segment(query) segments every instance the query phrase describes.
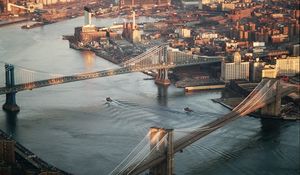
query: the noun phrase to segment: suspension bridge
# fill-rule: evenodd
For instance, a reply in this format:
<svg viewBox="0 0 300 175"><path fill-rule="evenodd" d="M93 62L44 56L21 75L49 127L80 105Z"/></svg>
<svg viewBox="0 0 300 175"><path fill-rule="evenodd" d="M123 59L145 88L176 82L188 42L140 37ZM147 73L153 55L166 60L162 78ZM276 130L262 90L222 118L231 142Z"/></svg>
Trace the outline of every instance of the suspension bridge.
<svg viewBox="0 0 300 175"><path fill-rule="evenodd" d="M297 91L297 87L281 85L280 80L272 79L263 79L256 87L244 100L229 113L209 123L199 127L188 130L167 129L155 127L151 128L147 135L145 137L132 151L109 175L136 175L148 170L150 175L173 175L174 163L174 154L178 152L182 152L183 149L214 131L235 120L255 111L262 108L269 112L269 115L277 116L280 109L281 101L282 97L291 93L292 92Z"/></svg>
<svg viewBox="0 0 300 175"><path fill-rule="evenodd" d="M147 170L154 175L162 174L167 175L172 175L174 166L174 154L181 151L198 140L212 132L233 121L259 109L266 114L276 116L280 111L281 97L297 90L292 86L283 86L277 79L264 79L244 100L229 113L212 122L196 128L184 130L174 129L167 129L156 127L150 128L149 132L144 138L122 162L110 173L111 175L120 174L127 174L134 175L139 174ZM157 70L157 76L154 82L166 85L170 83L168 79L168 69L183 66L220 62L223 57L210 57L191 55L178 51L170 50L164 45L160 45L152 48L140 55L125 62L118 68L78 74L68 76L64 75L32 70L19 66L3 63L0 67L0 71L3 75L4 79L0 79L0 94L6 94L6 101L3 108L10 111L15 111L19 110L16 101L15 96L17 92L38 88L60 84L90 79L117 75L122 74L152 70Z"/></svg>
<svg viewBox="0 0 300 175"><path fill-rule="evenodd" d="M19 108L16 103L16 93L22 91L27 90L66 83L85 80L110 76L135 72L140 72L152 70L157 70L157 75L155 81L156 83L166 85L170 84L168 77L168 69L183 66L202 64L220 62L223 57L215 56L213 57L193 55L178 51L171 50L165 45L160 45L154 47L139 55L121 64L119 68L77 74L71 75L64 75L28 69L23 67L6 63L0 62L0 95L6 94L6 101L3 107L3 109L10 111L19 111Z"/></svg>

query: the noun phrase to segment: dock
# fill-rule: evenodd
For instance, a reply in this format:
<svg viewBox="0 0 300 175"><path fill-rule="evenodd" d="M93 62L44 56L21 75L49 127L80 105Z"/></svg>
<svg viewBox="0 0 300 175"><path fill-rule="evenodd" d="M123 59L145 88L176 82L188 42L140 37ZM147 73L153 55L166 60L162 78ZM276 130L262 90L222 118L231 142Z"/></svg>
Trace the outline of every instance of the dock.
<svg viewBox="0 0 300 175"><path fill-rule="evenodd" d="M207 90L223 89L225 88L225 84L220 84L222 85L210 85L194 86L189 86L184 88L186 92L194 91Z"/></svg>

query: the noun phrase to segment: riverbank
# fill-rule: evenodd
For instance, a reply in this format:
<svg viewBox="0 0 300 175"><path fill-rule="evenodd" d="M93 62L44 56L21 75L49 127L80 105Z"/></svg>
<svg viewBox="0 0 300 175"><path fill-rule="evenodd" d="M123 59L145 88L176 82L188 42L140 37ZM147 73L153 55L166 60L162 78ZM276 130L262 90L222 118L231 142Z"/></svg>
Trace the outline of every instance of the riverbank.
<svg viewBox="0 0 300 175"><path fill-rule="evenodd" d="M0 22L0 27L2 27L14 24L21 23L28 21L28 19L26 18L15 18L11 19L12 18L8 19L4 19L6 20L1 19Z"/></svg>

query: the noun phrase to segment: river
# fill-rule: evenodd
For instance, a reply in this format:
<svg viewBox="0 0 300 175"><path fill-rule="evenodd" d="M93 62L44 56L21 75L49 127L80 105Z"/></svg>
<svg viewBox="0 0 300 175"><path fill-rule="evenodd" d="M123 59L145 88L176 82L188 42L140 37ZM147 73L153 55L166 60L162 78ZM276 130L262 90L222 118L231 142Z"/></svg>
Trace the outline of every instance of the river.
<svg viewBox="0 0 300 175"><path fill-rule="evenodd" d="M221 96L221 91L206 91L186 94L182 89L178 89L173 86L166 88L156 86L152 80L143 80L149 76L139 73L127 74L59 85L26 91L17 93L17 102L22 110L16 115L9 115L2 111L0 113L0 128L5 131L22 144L46 161L66 171L79 175L104 175L109 173L143 138L147 134L149 127L154 126L173 128L193 128L213 120L229 111L220 105L210 100ZM286 174L299 174L300 161L299 140L300 123L244 117L220 129L190 146L175 156L175 172L179 175L205 175L244 174L248 175L257 174L279 175ZM0 57L3 61L35 70L42 70L48 72L68 75L76 73L115 68L115 65L89 52L80 52L69 48L67 41L62 40L62 35L74 33L74 27L82 25L83 17L72 19L29 30L22 30L19 24L12 25L0 28ZM97 25L106 26L116 22L123 22L119 19L99 19L92 21ZM182 109L187 106L195 111L187 114ZM106 97L111 97L114 101L108 105L105 100ZM5 96L1 96L0 103L4 103ZM148 19L139 18L143 20L152 20Z"/></svg>

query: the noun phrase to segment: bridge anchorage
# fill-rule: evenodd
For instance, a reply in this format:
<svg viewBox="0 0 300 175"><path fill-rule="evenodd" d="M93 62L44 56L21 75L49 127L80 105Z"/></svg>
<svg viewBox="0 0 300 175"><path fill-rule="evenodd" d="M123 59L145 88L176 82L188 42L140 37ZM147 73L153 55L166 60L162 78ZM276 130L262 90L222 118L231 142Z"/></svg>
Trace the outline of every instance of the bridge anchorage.
<svg viewBox="0 0 300 175"><path fill-rule="evenodd" d="M11 92L6 94L6 100L4 105L3 106L3 110L10 112L18 112L20 111L20 107L16 104L16 92ZM15 86L14 68L14 66L10 64L5 64L5 83L7 88L11 88Z"/></svg>

